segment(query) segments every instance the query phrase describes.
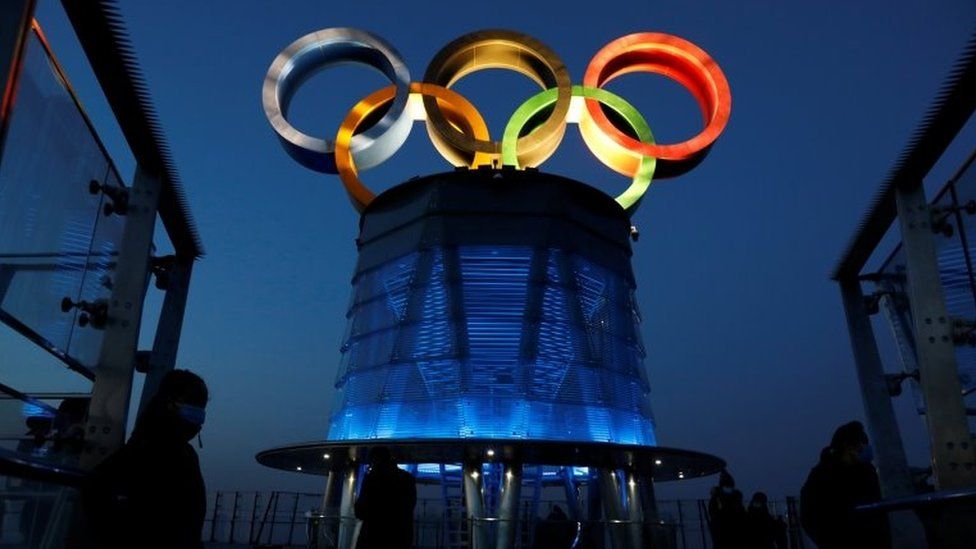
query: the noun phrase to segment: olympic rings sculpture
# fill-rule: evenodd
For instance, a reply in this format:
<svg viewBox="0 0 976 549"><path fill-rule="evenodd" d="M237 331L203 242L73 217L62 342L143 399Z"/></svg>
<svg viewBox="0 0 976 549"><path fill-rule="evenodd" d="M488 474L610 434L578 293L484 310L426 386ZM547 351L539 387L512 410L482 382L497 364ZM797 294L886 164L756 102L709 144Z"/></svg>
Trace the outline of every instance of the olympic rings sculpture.
<svg viewBox="0 0 976 549"><path fill-rule="evenodd" d="M424 121L434 147L451 165L473 167L502 164L522 168L539 166L555 152L569 123L576 123L585 144L602 163L633 181L615 200L630 214L636 209L654 177L663 178L681 175L701 162L727 124L731 110L731 94L727 80L716 62L697 46L679 37L660 33L635 33L616 39L605 46L590 60L581 85L573 85L563 61L549 48L532 37L507 30L485 30L463 35L440 50L427 67L423 82L412 82L406 65L394 48L372 33L350 28L329 28L303 36L284 49L271 64L264 81L262 96L265 113L287 153L303 166L324 173L338 174L355 208L362 213L375 196L360 179L358 173L388 160L406 141L414 121ZM287 121L289 103L298 87L315 72L340 63L353 63L370 67L384 74L392 84L367 96L350 110L333 138L308 136ZM672 78L691 92L701 109L706 127L687 141L671 144L656 143L647 120L631 104L602 87L619 76L635 72L657 73ZM536 82L542 90L524 102L511 116L500 142L491 139L483 117L469 101L449 88L465 75L488 68L501 68L519 72Z"/></svg>

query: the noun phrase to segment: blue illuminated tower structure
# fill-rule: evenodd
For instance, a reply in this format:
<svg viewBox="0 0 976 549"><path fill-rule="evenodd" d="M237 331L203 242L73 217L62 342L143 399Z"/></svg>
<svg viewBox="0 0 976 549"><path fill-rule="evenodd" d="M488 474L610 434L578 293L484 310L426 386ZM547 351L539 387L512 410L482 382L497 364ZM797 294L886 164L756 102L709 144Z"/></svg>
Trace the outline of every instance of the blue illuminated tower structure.
<svg viewBox="0 0 976 549"><path fill-rule="evenodd" d="M372 448L384 446L422 482L440 484L444 505L440 544L461 547L516 547L519 532L532 532L543 486L564 487L570 517L594 525L596 540L608 535L613 548L640 547L657 521L652 482L715 474L725 463L711 455L657 446L631 264L633 230L628 213L607 194L577 181L532 170L480 168L415 178L379 194L363 212L357 244L359 252L336 385L337 391L326 440L270 449L257 454L260 463L280 469L327 475L322 514L339 548L354 547L353 501ZM519 509L529 509L530 524L519 527Z"/></svg>
<svg viewBox="0 0 976 549"><path fill-rule="evenodd" d="M586 185L557 176L511 170L461 171L416 179L380 195L363 216L358 244L360 252L337 382L337 403L330 421L328 440L399 439L515 439L655 445L655 439L630 259L630 220L609 196Z"/></svg>

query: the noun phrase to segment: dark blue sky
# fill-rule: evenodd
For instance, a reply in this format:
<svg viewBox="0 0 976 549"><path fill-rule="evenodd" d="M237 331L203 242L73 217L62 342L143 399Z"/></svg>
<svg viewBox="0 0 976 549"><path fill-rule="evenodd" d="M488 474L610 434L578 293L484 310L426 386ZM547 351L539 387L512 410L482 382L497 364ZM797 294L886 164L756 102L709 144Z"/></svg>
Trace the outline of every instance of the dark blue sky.
<svg viewBox="0 0 976 549"><path fill-rule="evenodd" d="M976 23L974 2L524 2L340 2L195 1L125 2L122 10L209 253L195 269L179 363L200 372L211 385L213 397L201 454L209 489L318 488L316 479L264 470L252 458L260 448L324 437L355 256L356 217L335 177L306 171L284 154L263 115L259 96L264 72L279 50L304 33L331 26L356 26L382 35L400 51L417 81L436 50L460 34L481 28L502 27L533 34L560 54L578 83L591 56L606 42L633 31L659 31L683 36L708 51L725 71L733 93L732 121L705 162L689 175L654 185L635 220L641 231L634 258L659 438L663 445L699 449L723 456L745 490L766 489L775 497L795 493L835 425L862 415L841 306L828 273L877 187L920 120ZM296 97L291 118L305 132L332 135L349 106L384 83L380 76L350 65L317 75ZM677 84L651 75L628 75L609 86L641 109L660 141L676 141L697 133L700 120L692 99ZM56 1L43 0L37 15L124 175L130 176L133 164ZM489 71L465 78L456 87L479 107L496 136L514 108L533 91L533 84L517 74ZM379 190L414 175L448 169L417 126L406 146L392 160L363 176ZM591 157L572 128L558 153L542 168L613 190L627 183ZM25 388L50 388L55 371L47 357L19 346L21 369L11 376ZM927 184L939 187L976 140L972 124ZM927 452L917 418L903 413L912 462L924 466ZM665 488L662 493L689 495L703 487ZM65 388L79 384L62 375Z"/></svg>

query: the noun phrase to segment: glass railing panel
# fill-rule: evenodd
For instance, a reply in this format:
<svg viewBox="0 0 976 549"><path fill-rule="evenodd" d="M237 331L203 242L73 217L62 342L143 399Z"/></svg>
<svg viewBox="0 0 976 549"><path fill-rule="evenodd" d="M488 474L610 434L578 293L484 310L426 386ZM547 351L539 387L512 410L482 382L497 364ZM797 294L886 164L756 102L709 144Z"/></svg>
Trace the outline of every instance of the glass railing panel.
<svg viewBox="0 0 976 549"><path fill-rule="evenodd" d="M99 241L120 236L118 226L97 230L103 204L103 194L90 190L90 182L104 183L115 175L108 158L68 85L36 33L29 35L22 69L0 160L0 319L72 363L68 350L78 315L77 309L62 313L61 305L64 297L76 302L85 294L93 294L92 288L84 287L92 269L89 252L100 247ZM89 355L85 363L93 365Z"/></svg>
<svg viewBox="0 0 976 549"><path fill-rule="evenodd" d="M90 303L107 303L111 295L120 245L126 217L114 214L106 215L103 211L97 217L81 287L80 299ZM104 329L90 322L83 326L77 322L72 332L68 348L68 354L84 366L93 369L97 366L104 333ZM114 171L110 171L106 180L106 184L117 187L123 186Z"/></svg>

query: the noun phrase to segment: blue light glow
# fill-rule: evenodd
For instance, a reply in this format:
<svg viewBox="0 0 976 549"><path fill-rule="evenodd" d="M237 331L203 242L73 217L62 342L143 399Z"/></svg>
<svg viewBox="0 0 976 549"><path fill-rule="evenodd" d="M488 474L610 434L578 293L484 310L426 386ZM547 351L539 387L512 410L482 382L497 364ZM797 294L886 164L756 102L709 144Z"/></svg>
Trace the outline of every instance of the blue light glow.
<svg viewBox="0 0 976 549"><path fill-rule="evenodd" d="M633 288L622 273L616 273L564 250L513 246L464 246L453 249L435 247L403 257L357 275L337 385L340 403L331 419L328 439L485 438L592 441L655 445L654 426L647 396L649 389L642 363L645 354L639 336Z"/></svg>

